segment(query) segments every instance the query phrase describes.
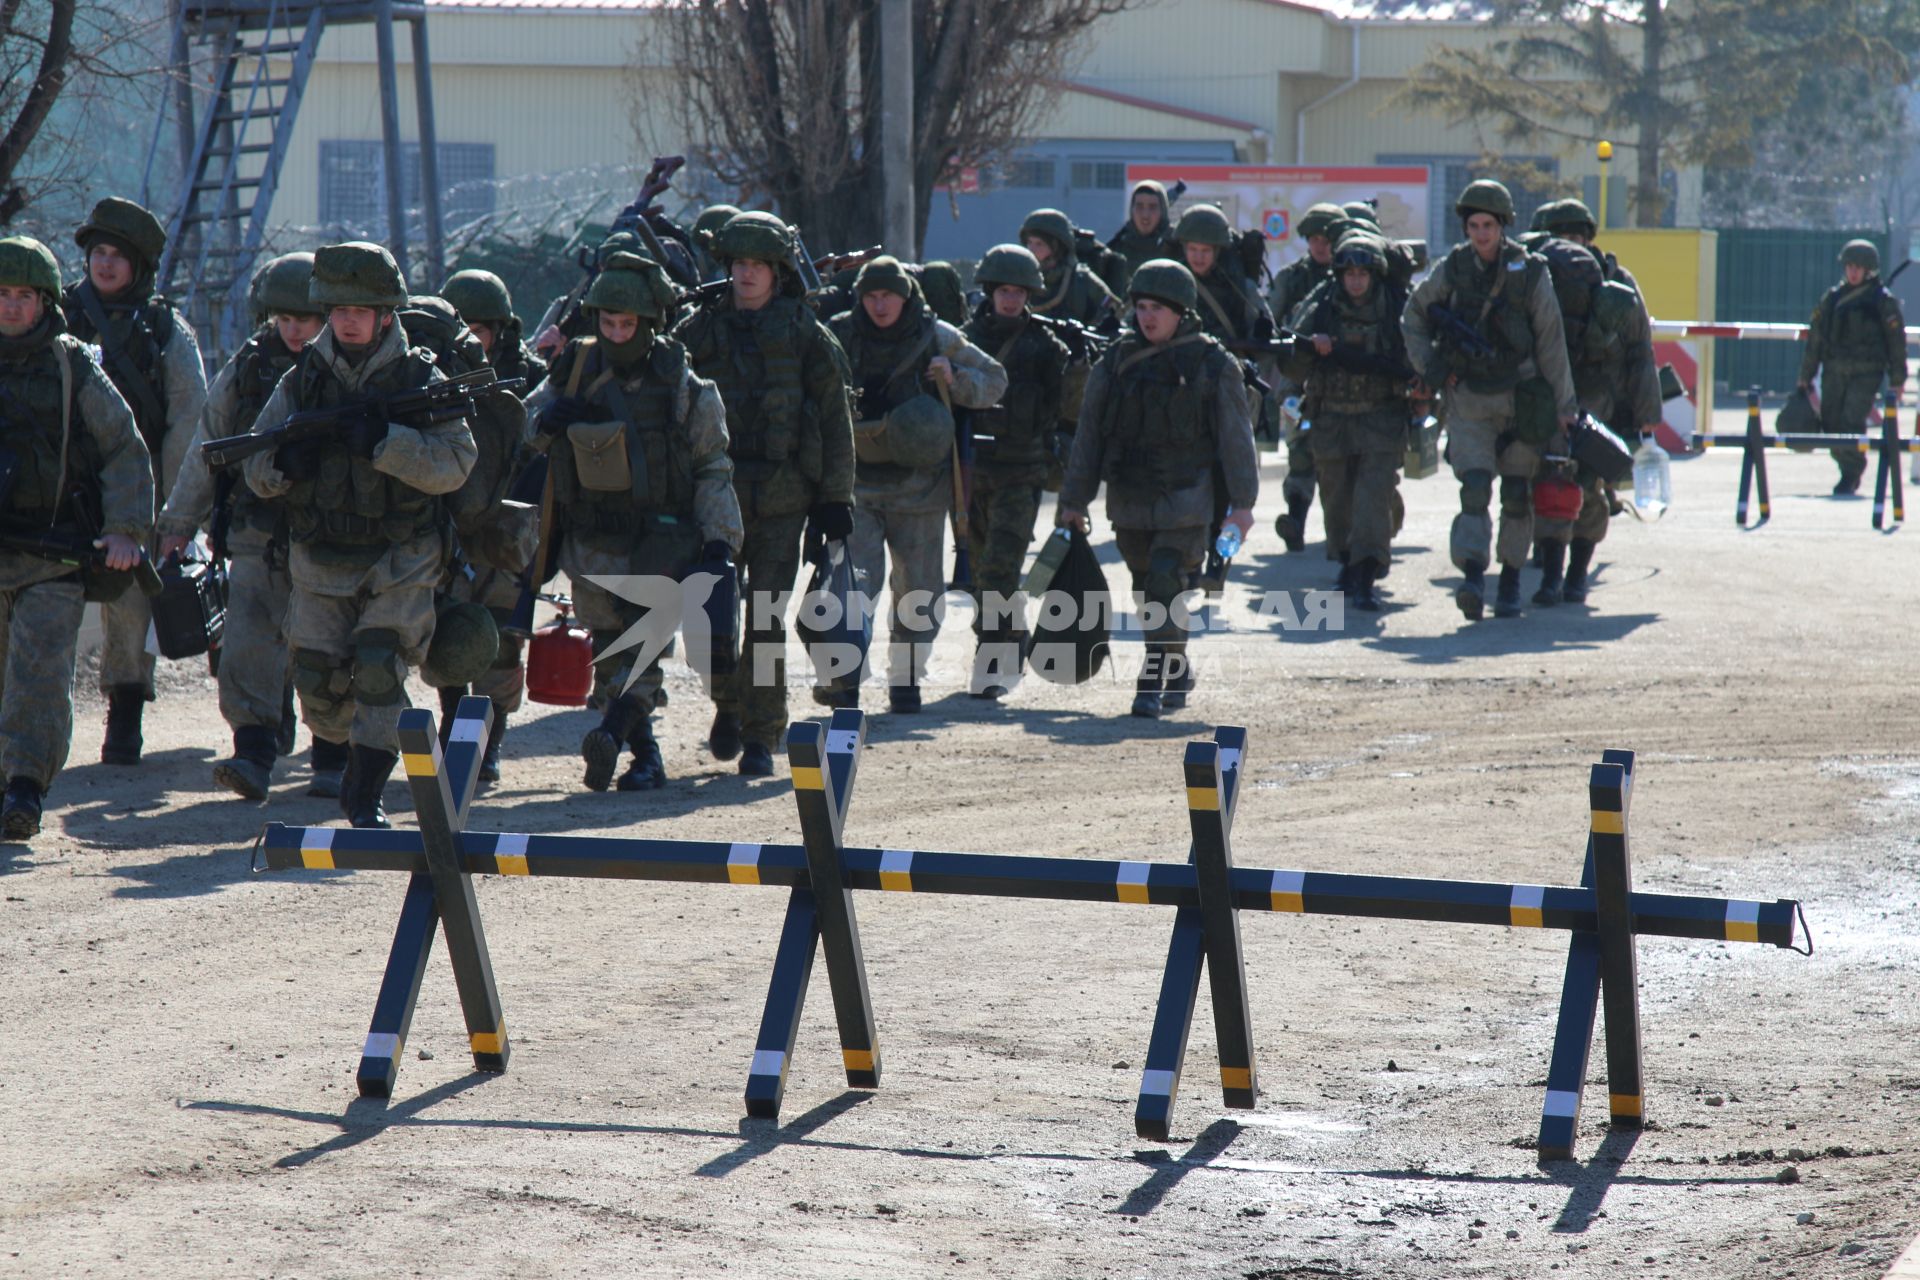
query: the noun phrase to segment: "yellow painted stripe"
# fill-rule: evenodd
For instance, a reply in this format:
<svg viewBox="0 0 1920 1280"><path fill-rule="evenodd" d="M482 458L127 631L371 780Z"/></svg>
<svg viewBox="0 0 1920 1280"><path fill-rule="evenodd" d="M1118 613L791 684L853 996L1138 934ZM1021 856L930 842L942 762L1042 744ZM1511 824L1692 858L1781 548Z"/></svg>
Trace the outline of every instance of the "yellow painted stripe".
<svg viewBox="0 0 1920 1280"><path fill-rule="evenodd" d="M1210 787L1187 787L1188 802L1190 810L1219 811L1220 806L1218 789Z"/></svg>
<svg viewBox="0 0 1920 1280"><path fill-rule="evenodd" d="M470 1038L471 1051L476 1054L500 1054L507 1038L503 1023L494 1033L471 1033Z"/></svg>
<svg viewBox="0 0 1920 1280"><path fill-rule="evenodd" d="M1516 907L1510 907L1510 922L1513 927L1543 928L1543 910L1539 908Z"/></svg>
<svg viewBox="0 0 1920 1280"><path fill-rule="evenodd" d="M1595 810L1591 811L1591 831L1600 834L1624 834L1624 819L1622 814L1616 811Z"/></svg>
<svg viewBox="0 0 1920 1280"><path fill-rule="evenodd" d="M793 766L791 770L793 785L797 790L820 791L824 789L822 769L813 767Z"/></svg>
<svg viewBox="0 0 1920 1280"><path fill-rule="evenodd" d="M301 852L302 866L307 869L335 869L335 864L332 852L328 849L319 849L303 848Z"/></svg>
<svg viewBox="0 0 1920 1280"><path fill-rule="evenodd" d="M846 1071L860 1071L871 1072L874 1068L874 1052L870 1050L843 1049L843 1061Z"/></svg>
<svg viewBox="0 0 1920 1280"><path fill-rule="evenodd" d="M406 774L411 777L433 777L437 773L433 756L429 754L403 753L403 758Z"/></svg>
<svg viewBox="0 0 1920 1280"><path fill-rule="evenodd" d="M1303 893L1273 892L1270 896L1272 910L1277 912L1304 913L1304 897Z"/></svg>
<svg viewBox="0 0 1920 1280"><path fill-rule="evenodd" d="M1625 1116L1640 1117L1643 1113L1643 1099L1641 1095L1609 1094L1610 1113L1615 1116Z"/></svg>
<svg viewBox="0 0 1920 1280"><path fill-rule="evenodd" d="M1240 1067L1231 1067L1223 1065L1220 1070L1222 1083L1224 1088L1247 1090L1252 1088L1252 1068Z"/></svg>
<svg viewBox="0 0 1920 1280"><path fill-rule="evenodd" d="M903 892L913 892L911 872L888 871L882 870L879 874L881 888L886 891Z"/></svg>
<svg viewBox="0 0 1920 1280"><path fill-rule="evenodd" d="M494 855L497 874L525 876L530 874L526 855L496 854Z"/></svg>
<svg viewBox="0 0 1920 1280"><path fill-rule="evenodd" d="M1125 903L1146 904L1150 903L1150 899L1147 885L1143 883L1118 883L1116 886L1117 900Z"/></svg>
<svg viewBox="0 0 1920 1280"><path fill-rule="evenodd" d="M1759 942L1758 921L1742 921L1728 920L1725 926L1726 940L1744 942Z"/></svg>
<svg viewBox="0 0 1920 1280"><path fill-rule="evenodd" d="M731 884L740 885L761 885L758 865L733 863L729 863L727 867L728 879Z"/></svg>

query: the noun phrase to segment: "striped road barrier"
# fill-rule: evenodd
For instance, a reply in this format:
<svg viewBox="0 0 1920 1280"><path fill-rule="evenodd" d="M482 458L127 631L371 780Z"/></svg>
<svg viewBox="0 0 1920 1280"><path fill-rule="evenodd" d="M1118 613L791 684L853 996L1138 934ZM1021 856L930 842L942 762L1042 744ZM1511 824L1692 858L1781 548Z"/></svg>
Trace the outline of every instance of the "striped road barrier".
<svg viewBox="0 0 1920 1280"><path fill-rule="evenodd" d="M1609 750L1589 777L1590 824L1585 867L1579 886L1531 885L1236 867L1230 841L1245 759L1246 731L1228 726L1185 746L1182 769L1191 838L1185 863L849 847L843 833L867 726L857 710L790 726L787 744L801 837L799 843L742 843L468 831L475 777L492 716L490 699L463 698L443 756L430 710L403 711L400 735L418 831L268 825L262 840L267 868L405 872L410 880L356 1076L363 1096L391 1097L436 927L444 932L476 1070L504 1072L510 1048L473 888L474 875L631 879L786 889L787 906L745 1089L748 1115L777 1119L815 956L823 953L848 1086L873 1090L881 1083L881 1053L855 911L856 891L945 894L1172 907L1174 925L1136 1105L1136 1132L1166 1142L1203 970L1209 979L1224 1106L1251 1110L1259 1094L1240 922L1241 913L1313 914L1560 930L1571 935L1540 1128L1541 1159L1571 1158L1596 1018L1604 999L1609 1106L1613 1126L1638 1129L1644 1116L1635 949L1638 936L1758 943L1793 949L1806 930L1798 904L1634 891L1627 844L1633 753Z"/></svg>
<svg viewBox="0 0 1920 1280"><path fill-rule="evenodd" d="M1750 339L1788 341L1804 341L1809 335L1809 326L1797 323L1768 323L1710 322L1694 320L1663 321L1655 319L1651 322L1652 336L1657 339L1696 338ZM1905 329L1908 345L1920 345L1920 326L1910 326Z"/></svg>
<svg viewBox="0 0 1920 1280"><path fill-rule="evenodd" d="M1850 449L1876 454L1876 475L1871 527L1879 531L1904 524L1904 486L1899 458L1908 451L1920 452L1920 436L1908 441L1899 437L1897 392L1891 390L1884 396L1878 434L1768 433L1761 426L1760 393L1757 387L1748 392L1746 429L1738 434L1693 434L1692 444L1703 451L1715 447L1735 447L1742 450L1742 467L1736 503L1736 524L1742 528L1757 528L1771 519L1766 453L1769 448L1799 451ZM1758 518L1749 527L1750 497L1756 499ZM1885 521L1891 499L1892 523Z"/></svg>

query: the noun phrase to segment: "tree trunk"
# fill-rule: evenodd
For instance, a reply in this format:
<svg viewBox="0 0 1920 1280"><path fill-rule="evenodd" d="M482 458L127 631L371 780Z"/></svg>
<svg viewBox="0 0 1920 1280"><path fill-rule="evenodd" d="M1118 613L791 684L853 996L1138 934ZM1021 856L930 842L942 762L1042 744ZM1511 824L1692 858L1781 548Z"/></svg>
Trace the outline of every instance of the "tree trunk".
<svg viewBox="0 0 1920 1280"><path fill-rule="evenodd" d="M1662 66L1667 38L1662 0L1644 0L1643 71L1639 108L1636 188L1634 192L1635 226L1655 227L1659 226L1665 197L1661 183L1663 134Z"/></svg>
<svg viewBox="0 0 1920 1280"><path fill-rule="evenodd" d="M0 225L9 224L25 207L28 197L12 179L27 150L47 118L66 81L77 0L50 0L47 36L36 77L0 144L0 192Z"/></svg>

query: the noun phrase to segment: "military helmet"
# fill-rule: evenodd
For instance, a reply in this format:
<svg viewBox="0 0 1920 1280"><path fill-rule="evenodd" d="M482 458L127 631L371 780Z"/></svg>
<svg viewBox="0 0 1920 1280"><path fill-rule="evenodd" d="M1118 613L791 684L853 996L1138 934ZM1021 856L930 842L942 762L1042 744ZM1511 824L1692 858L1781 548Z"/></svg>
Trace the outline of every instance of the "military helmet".
<svg viewBox="0 0 1920 1280"><path fill-rule="evenodd" d="M442 688L469 683L484 674L498 656L500 635L497 623L488 608L473 602L461 602L450 605L439 613L421 674L430 684Z"/></svg>
<svg viewBox="0 0 1920 1280"><path fill-rule="evenodd" d="M905 265L892 255L881 255L863 265L854 280L853 289L856 297L883 290L892 292L910 300L915 294L914 280Z"/></svg>
<svg viewBox="0 0 1920 1280"><path fill-rule="evenodd" d="M1333 265L1339 269L1356 266L1364 268L1383 278L1387 274L1388 268L1385 243L1380 237L1370 232L1356 228L1349 231L1340 238L1333 251Z"/></svg>
<svg viewBox="0 0 1920 1280"><path fill-rule="evenodd" d="M597 247L594 256L594 261L596 268L602 267L616 253L628 253L643 256L650 256L637 234L629 230L611 232Z"/></svg>
<svg viewBox="0 0 1920 1280"><path fill-rule="evenodd" d="M308 315L319 314L309 296L309 288L315 257L311 252L297 252L279 256L268 261L255 273L250 286L250 300L253 312L263 320L276 314Z"/></svg>
<svg viewBox="0 0 1920 1280"><path fill-rule="evenodd" d="M384 246L363 241L323 246L315 252L308 294L310 303L322 309L338 306L396 308L406 304L408 296L406 283L392 254Z"/></svg>
<svg viewBox="0 0 1920 1280"><path fill-rule="evenodd" d="M1876 272L1879 268L1879 255L1877 247L1870 241L1862 239L1849 241L1842 249L1839 259L1842 266L1857 265L1870 272Z"/></svg>
<svg viewBox="0 0 1920 1280"><path fill-rule="evenodd" d="M57 300L62 288L58 261L46 245L34 238L23 236L10 236L0 240L0 285L29 287L42 291L50 301Z"/></svg>
<svg viewBox="0 0 1920 1280"><path fill-rule="evenodd" d="M1471 182L1456 201L1455 214L1463 220L1474 213L1492 214L1504 224L1511 224L1515 216L1513 199L1507 187L1495 180L1482 179Z"/></svg>
<svg viewBox="0 0 1920 1280"><path fill-rule="evenodd" d="M1069 216L1056 209L1045 208L1034 210L1024 219L1019 230L1019 237L1023 242L1029 235L1041 235L1053 241L1058 245L1057 257L1063 258L1072 255L1075 238L1075 228Z"/></svg>
<svg viewBox="0 0 1920 1280"><path fill-rule="evenodd" d="M716 203L701 210L695 219L692 228L696 238L700 232L712 232L717 231L733 218L743 212L732 204Z"/></svg>
<svg viewBox="0 0 1920 1280"><path fill-rule="evenodd" d="M1342 207L1343 212L1349 222L1361 224L1377 230L1380 226L1376 207L1371 202L1357 200L1344 203Z"/></svg>
<svg viewBox="0 0 1920 1280"><path fill-rule="evenodd" d="M1300 219L1296 228L1297 234L1304 238L1318 235L1336 239L1348 220L1345 211L1340 205L1328 202L1313 204Z"/></svg>
<svg viewBox="0 0 1920 1280"><path fill-rule="evenodd" d="M1187 209L1180 218L1173 238L1182 244L1196 244L1224 248L1232 243L1233 231L1225 215L1219 208L1209 205L1196 205Z"/></svg>
<svg viewBox="0 0 1920 1280"><path fill-rule="evenodd" d="M465 321L494 325L503 324L513 317L511 297L506 283L494 273L478 269L467 269L454 273L444 284L439 294L455 307Z"/></svg>
<svg viewBox="0 0 1920 1280"><path fill-rule="evenodd" d="M661 265L637 254L615 253L601 268L582 303L585 308L601 311L625 312L664 323L673 317L676 307L674 291Z"/></svg>
<svg viewBox="0 0 1920 1280"><path fill-rule="evenodd" d="M886 415L886 444L896 464L925 470L937 466L948 457L954 443L955 421L944 403L932 395L921 393L894 407Z"/></svg>
<svg viewBox="0 0 1920 1280"><path fill-rule="evenodd" d="M774 214L762 211L746 211L729 218L718 230L700 233L698 239L715 258L725 261L752 259L790 267L795 267L794 236L787 224Z"/></svg>
<svg viewBox="0 0 1920 1280"><path fill-rule="evenodd" d="M1197 285L1189 269L1182 263L1163 258L1147 261L1134 271L1128 290L1130 298L1148 297L1165 303L1183 312L1190 311L1198 302Z"/></svg>
<svg viewBox="0 0 1920 1280"><path fill-rule="evenodd" d="M107 197L96 204L86 220L75 232L75 241L83 251L90 251L94 238L107 236L125 245L143 260L148 269L156 268L165 249L167 240L165 229L152 213L137 203L118 197Z"/></svg>
<svg viewBox="0 0 1920 1280"><path fill-rule="evenodd" d="M1538 228L1554 234L1570 231L1593 237L1597 231L1597 224L1593 213L1583 201L1576 198L1567 198L1544 205L1536 216Z"/></svg>
<svg viewBox="0 0 1920 1280"><path fill-rule="evenodd" d="M983 286L1016 286L1037 294L1046 288L1037 258L1022 245L1001 244L987 250L975 271L975 282Z"/></svg>

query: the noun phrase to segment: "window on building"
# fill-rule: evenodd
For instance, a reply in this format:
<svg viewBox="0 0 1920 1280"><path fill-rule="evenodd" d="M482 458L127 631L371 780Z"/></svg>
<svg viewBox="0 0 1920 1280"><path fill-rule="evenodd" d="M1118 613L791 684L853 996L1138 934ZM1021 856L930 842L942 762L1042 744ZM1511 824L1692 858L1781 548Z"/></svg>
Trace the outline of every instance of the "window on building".
<svg viewBox="0 0 1920 1280"><path fill-rule="evenodd" d="M1070 169L1070 187L1079 190L1119 190L1125 187L1126 163L1119 160L1073 160Z"/></svg>
<svg viewBox="0 0 1920 1280"><path fill-rule="evenodd" d="M1430 252L1435 259L1443 256L1448 248L1462 239L1460 224L1453 211L1454 201L1469 182L1486 175L1478 157L1453 155L1386 154L1376 156L1376 163L1383 165L1426 165L1429 169L1429 225L1427 231ZM1509 179L1506 183L1513 196L1516 208L1515 232L1524 231L1538 207L1553 197L1550 193L1535 190ZM1558 176L1559 162L1554 157L1507 157L1515 165L1531 165L1549 175Z"/></svg>
<svg viewBox="0 0 1920 1280"><path fill-rule="evenodd" d="M1009 188L1024 189L1052 189L1056 184L1056 172L1055 161L1051 158L1024 156L1009 161L1004 167L1004 185Z"/></svg>
<svg viewBox="0 0 1920 1280"><path fill-rule="evenodd" d="M384 228L386 216L384 145L376 140L322 140L319 155L319 217L323 226L348 228ZM494 211L496 201L494 147L489 143L440 143L437 149L443 221L451 227ZM421 155L418 143L401 144L402 204L410 210L421 207Z"/></svg>

